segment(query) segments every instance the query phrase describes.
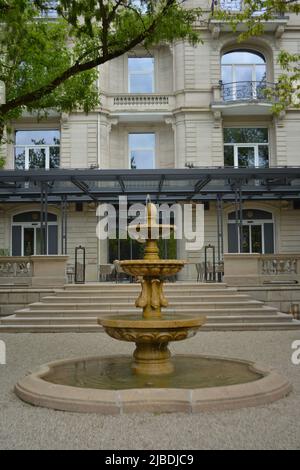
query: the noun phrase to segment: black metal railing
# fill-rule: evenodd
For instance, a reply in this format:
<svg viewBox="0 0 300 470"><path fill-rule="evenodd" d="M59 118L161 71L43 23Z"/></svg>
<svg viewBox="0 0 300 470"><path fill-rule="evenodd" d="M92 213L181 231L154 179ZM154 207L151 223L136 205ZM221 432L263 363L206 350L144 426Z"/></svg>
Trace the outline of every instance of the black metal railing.
<svg viewBox="0 0 300 470"><path fill-rule="evenodd" d="M232 12L233 13L238 13L244 11L245 7L244 1L242 0L212 0L211 7L212 14L215 10L220 10L224 11L228 13ZM262 14L266 11L263 7L261 10L257 10L254 14L255 15L260 15ZM273 15L277 18L285 17L283 16L285 15L281 12L277 12Z"/></svg>
<svg viewBox="0 0 300 470"><path fill-rule="evenodd" d="M242 81L236 82L224 83L220 80L221 93L221 97L223 101L258 100L269 101L273 101L272 94L272 90L274 90L276 85L274 83L262 81Z"/></svg>

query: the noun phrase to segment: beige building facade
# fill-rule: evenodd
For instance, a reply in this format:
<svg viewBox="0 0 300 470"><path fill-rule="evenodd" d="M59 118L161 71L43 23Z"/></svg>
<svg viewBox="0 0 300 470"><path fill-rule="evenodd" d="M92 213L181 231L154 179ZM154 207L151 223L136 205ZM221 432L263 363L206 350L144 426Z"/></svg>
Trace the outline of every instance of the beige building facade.
<svg viewBox="0 0 300 470"><path fill-rule="evenodd" d="M244 43L237 43L237 34L233 34L226 23L211 20L207 26L200 26L203 43L194 47L186 43L163 44L148 51L141 47L106 64L100 70L99 79L100 107L87 115L80 112L60 116L53 114L46 121L38 122L30 115L12 123L12 143L7 146L6 169L54 168L79 169L161 169L244 167L300 167L300 108L291 108L277 116L273 115L271 102L264 93L264 89L275 85L281 72L276 59L282 48L292 53L300 51L300 17L292 15L266 23L265 33ZM282 254L300 253L300 205L297 197L260 200L243 198L243 243L243 253ZM67 252L73 265L75 247L81 245L86 248L87 280L97 280L100 265L111 262L116 253L107 241L99 241L96 236L96 200L67 202ZM0 254L24 256L40 253L40 234L38 225L40 206L38 202L4 202L0 202ZM223 253L240 252L240 243L233 228L235 203L224 198L222 209ZM61 206L57 203L49 203L48 254L62 253L62 242ZM217 247L218 239L216 199L212 199L205 202L205 244ZM186 279L196 279L197 274L194 263L204 260L204 251L186 253L183 242L177 241L177 255L190 261L182 275ZM203 0L195 0L187 3L210 12L211 4Z"/></svg>

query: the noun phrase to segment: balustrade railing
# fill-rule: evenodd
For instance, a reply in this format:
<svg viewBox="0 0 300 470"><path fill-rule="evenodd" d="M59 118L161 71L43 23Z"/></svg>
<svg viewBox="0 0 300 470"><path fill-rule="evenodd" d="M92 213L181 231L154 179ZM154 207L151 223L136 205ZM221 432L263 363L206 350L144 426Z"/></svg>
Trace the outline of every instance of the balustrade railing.
<svg viewBox="0 0 300 470"><path fill-rule="evenodd" d="M17 259L13 257L9 260L0 258L0 277L14 278L25 277L32 277L32 265L33 267L32 261L26 258Z"/></svg>
<svg viewBox="0 0 300 470"><path fill-rule="evenodd" d="M296 256L282 255L263 255L261 261L261 274L266 275L271 275L277 276L275 275L290 274L299 274L300 255Z"/></svg>
<svg viewBox="0 0 300 470"><path fill-rule="evenodd" d="M153 94L147 95L140 94L136 95L130 94L125 94L123 95L118 95L113 98L113 104L120 107L124 106L128 107L129 106L145 106L154 107L165 106L169 104L169 95L157 95Z"/></svg>

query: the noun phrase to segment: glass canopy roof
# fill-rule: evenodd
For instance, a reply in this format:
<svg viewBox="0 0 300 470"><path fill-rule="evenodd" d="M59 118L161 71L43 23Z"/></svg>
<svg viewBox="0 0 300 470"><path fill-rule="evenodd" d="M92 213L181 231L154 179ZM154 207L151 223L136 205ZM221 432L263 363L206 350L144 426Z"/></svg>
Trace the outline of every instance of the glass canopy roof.
<svg viewBox="0 0 300 470"><path fill-rule="evenodd" d="M129 200L144 200L148 193L152 198L166 201L191 200L213 200L222 195L224 199L234 199L236 191L241 191L244 196L259 199L300 199L300 167L246 168L210 168L138 170L110 170L88 169L16 170L0 170L0 202L7 202L22 201L27 202L40 199L42 191L47 193L48 202L57 201L64 197L71 201L79 201L88 200L113 202L121 195L126 195Z"/></svg>

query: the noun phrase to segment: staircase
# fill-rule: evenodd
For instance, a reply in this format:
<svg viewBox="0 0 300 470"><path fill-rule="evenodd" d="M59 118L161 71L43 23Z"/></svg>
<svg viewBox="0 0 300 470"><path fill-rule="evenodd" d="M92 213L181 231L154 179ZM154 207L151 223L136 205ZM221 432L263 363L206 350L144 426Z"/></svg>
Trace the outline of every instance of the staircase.
<svg viewBox="0 0 300 470"><path fill-rule="evenodd" d="M103 331L101 326L97 324L97 317L107 313L118 314L125 314L136 313L140 311L134 307L134 302L140 291L140 286L136 284L93 283L82 285L67 285L61 289L56 289L52 295L46 295L41 301L30 304L26 307L16 311L14 315L2 318L0 322L0 332L90 332ZM185 283L178 282L165 284L165 292L170 304L164 311L170 313L202 314L207 316L207 321L200 331L221 330L254 330L289 329L300 328L300 321L293 320L291 316L278 312L276 308L269 307L245 294L238 293L237 289L225 285L221 283Z"/></svg>

